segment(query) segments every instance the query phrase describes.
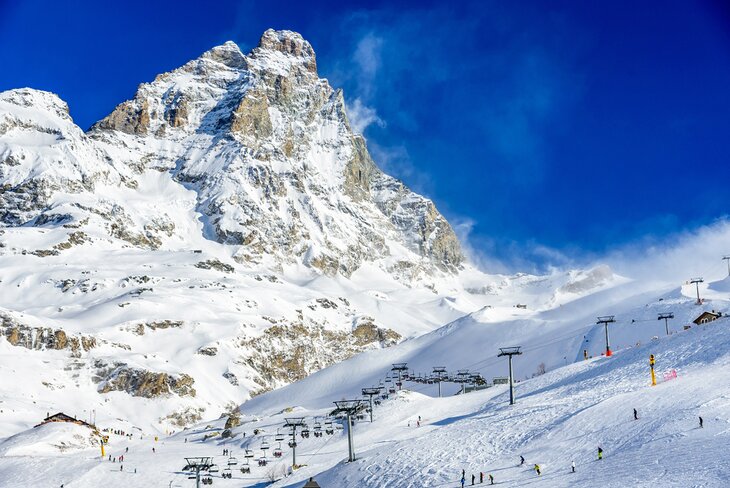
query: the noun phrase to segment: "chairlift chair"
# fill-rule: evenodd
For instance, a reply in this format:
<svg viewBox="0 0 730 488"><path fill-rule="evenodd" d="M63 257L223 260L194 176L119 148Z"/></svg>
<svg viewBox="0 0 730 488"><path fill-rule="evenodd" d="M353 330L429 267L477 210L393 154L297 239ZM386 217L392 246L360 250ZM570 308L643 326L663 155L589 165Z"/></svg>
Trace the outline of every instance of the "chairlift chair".
<svg viewBox="0 0 730 488"><path fill-rule="evenodd" d="M280 447L276 447L273 452L273 456L276 458L278 458L282 457L283 453L282 449Z"/></svg>
<svg viewBox="0 0 730 488"><path fill-rule="evenodd" d="M238 462L236 458L232 456L228 458L228 466L234 466L238 464Z"/></svg>
<svg viewBox="0 0 730 488"><path fill-rule="evenodd" d="M265 451L270 448L268 441L264 440L263 440L260 447L261 450Z"/></svg>
<svg viewBox="0 0 730 488"><path fill-rule="evenodd" d="M250 449L246 449L245 452L244 457L247 459L249 459L254 457L253 451Z"/></svg>
<svg viewBox="0 0 730 488"><path fill-rule="evenodd" d="M275 441L280 442L284 440L284 434L283 434L279 432L279 429L277 429L277 432L275 437Z"/></svg>
<svg viewBox="0 0 730 488"><path fill-rule="evenodd" d="M250 467L249 465L245 465L241 467L240 470L242 474L250 474Z"/></svg>
<svg viewBox="0 0 730 488"><path fill-rule="evenodd" d="M213 473L218 473L219 471L219 467L216 465L212 465L208 470L208 472Z"/></svg>

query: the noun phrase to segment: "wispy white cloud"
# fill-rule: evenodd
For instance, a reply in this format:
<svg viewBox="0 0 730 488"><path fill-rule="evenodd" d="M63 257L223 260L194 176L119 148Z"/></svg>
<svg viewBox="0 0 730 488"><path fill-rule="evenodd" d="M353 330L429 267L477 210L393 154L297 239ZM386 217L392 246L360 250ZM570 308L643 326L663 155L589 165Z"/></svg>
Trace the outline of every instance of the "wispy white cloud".
<svg viewBox="0 0 730 488"><path fill-rule="evenodd" d="M356 98L352 103L346 102L348 117L351 125L355 131L362 134L368 126L374 124L380 127L386 127L386 123L379 117L374 107L368 106L363 103L361 98Z"/></svg>

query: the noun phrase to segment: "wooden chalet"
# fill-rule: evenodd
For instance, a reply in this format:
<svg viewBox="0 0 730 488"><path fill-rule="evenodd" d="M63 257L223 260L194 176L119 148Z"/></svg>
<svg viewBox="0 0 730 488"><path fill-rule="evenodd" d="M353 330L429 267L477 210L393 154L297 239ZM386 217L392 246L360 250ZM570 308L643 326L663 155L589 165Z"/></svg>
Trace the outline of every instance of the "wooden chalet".
<svg viewBox="0 0 730 488"><path fill-rule="evenodd" d="M39 426L54 422L62 422L73 423L79 425L88 427L92 429L96 427L82 420L67 415L61 412L60 412L53 415L49 415L40 423L33 427L39 427Z"/></svg>
<svg viewBox="0 0 730 488"><path fill-rule="evenodd" d="M700 325L708 323L718 319L723 316L721 312L715 312L714 310L710 312L704 311L693 321L696 325Z"/></svg>
<svg viewBox="0 0 730 488"><path fill-rule="evenodd" d="M320 488L320 486L311 476L308 481L303 486L303 488Z"/></svg>

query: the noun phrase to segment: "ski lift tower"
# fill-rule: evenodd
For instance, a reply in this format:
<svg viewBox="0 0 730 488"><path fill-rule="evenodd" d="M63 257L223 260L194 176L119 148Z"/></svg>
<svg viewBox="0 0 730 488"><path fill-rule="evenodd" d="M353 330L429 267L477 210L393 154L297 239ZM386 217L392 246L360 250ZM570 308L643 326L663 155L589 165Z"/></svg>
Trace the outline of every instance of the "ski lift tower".
<svg viewBox="0 0 730 488"><path fill-rule="evenodd" d="M455 382L461 384L461 388L462 388L461 392L463 395L466 391L465 390L465 386L469 381L469 376L470 374L468 369L464 369L462 370L458 370L456 375Z"/></svg>
<svg viewBox="0 0 730 488"><path fill-rule="evenodd" d="M353 442L352 425L352 417L364 408L364 400L343 400L332 402L336 405L336 409L332 411L330 415L334 416L344 413L347 425L348 445L348 458L349 462L355 461L355 454Z"/></svg>
<svg viewBox="0 0 730 488"><path fill-rule="evenodd" d="M514 347L500 348L500 352L497 357L507 356L509 364L509 379L510 401L510 405L513 405L515 403L514 394L514 385L513 376L512 357L515 355L522 355L521 346Z"/></svg>
<svg viewBox="0 0 730 488"><path fill-rule="evenodd" d="M446 372L446 368L442 366L434 366L433 369L433 373L432 377L434 381L438 384L438 397L441 398L441 383L447 376Z"/></svg>
<svg viewBox="0 0 730 488"><path fill-rule="evenodd" d="M302 427L302 428L306 426L304 419L305 418L298 417L294 418L285 418L285 427L289 427L291 429L292 441L290 442L290 446L292 449L292 470L296 469L296 431L298 427Z"/></svg>
<svg viewBox="0 0 730 488"><path fill-rule="evenodd" d="M674 314L670 312L671 313L659 313L658 316L658 320L662 320L662 318L665 322L665 324L666 334L669 335L668 324L668 319L672 319L674 318Z"/></svg>
<svg viewBox="0 0 730 488"><path fill-rule="evenodd" d="M186 464L184 471L195 472L196 488L200 488L200 472L207 472L213 465L213 457L191 457L189 458L185 458Z"/></svg>
<svg viewBox="0 0 730 488"><path fill-rule="evenodd" d="M694 284L696 285L697 299L697 305L701 305L702 303L699 292L699 283L703 283L704 281L702 277L697 277L699 278L694 278L690 280L690 284Z"/></svg>
<svg viewBox="0 0 730 488"><path fill-rule="evenodd" d="M610 349L609 339L608 324L616 322L614 316L603 316L597 317L597 324L603 324L605 328L606 350L606 356L609 357L613 354Z"/></svg>
<svg viewBox="0 0 730 488"><path fill-rule="evenodd" d="M730 255L726 255L721 259L727 262L728 270L728 276L730 276Z"/></svg>
<svg viewBox="0 0 730 488"><path fill-rule="evenodd" d="M362 392L363 396L368 396L369 398L370 418L370 422L373 423L373 396L376 396L380 394L381 389L377 387L370 388L362 388Z"/></svg>
<svg viewBox="0 0 730 488"><path fill-rule="evenodd" d="M408 371L407 363L394 363L392 368L391 371L397 372L398 376L398 380L397 387L398 385L398 390L401 390L402 380L402 373Z"/></svg>

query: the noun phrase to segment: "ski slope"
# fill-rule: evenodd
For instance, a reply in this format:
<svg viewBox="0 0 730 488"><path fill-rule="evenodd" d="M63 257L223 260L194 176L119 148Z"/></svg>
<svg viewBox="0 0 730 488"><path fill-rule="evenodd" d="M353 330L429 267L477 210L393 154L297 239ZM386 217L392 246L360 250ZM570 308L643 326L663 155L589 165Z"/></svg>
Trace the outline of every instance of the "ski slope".
<svg viewBox="0 0 730 488"><path fill-rule="evenodd" d="M226 418L216 419L156 441L155 436L119 421L119 425L106 425L133 433L132 438L112 435L106 452L115 458L124 453L123 472L119 463L100 459L98 446L67 442L59 449L59 431L46 426L26 431L0 442L0 478L5 486L125 487L132 486L193 486L182 469L185 456L214 456L223 473L228 461L221 451L230 448L237 460L230 480L214 476L214 486L264 486L297 487L313 475L322 486L404 487L457 486L463 468L469 485L472 474L492 474L499 486L726 486L730 481L724 450L730 440L730 384L726 381L730 360L730 319L723 317L709 324L681 329L704 308L727 312L726 280L707 284L702 293L708 300L701 306L695 305L691 287L671 288L652 293L628 283L543 311L489 307L431 333L392 348L367 352L317 373L305 379L242 404L242 422L230 439L219 440ZM410 383L374 409L375 422L358 421L354 429L357 462L346 464L347 440L344 432L298 440L298 470L284 478L292 453L283 441L283 458L272 459L276 433L287 417L305 417L310 426L332 409L332 401L355 396L361 387L379 383L389 372L391 362L408 361L416 373L439 363L454 371L471 364L487 376L506 373L506 361L495 358L498 346L514 345L521 338L525 353L515 358L516 376L524 379L540 361L548 364L548 373L521 381L516 385L517 405L508 406L508 389L502 385L458 396L444 387L444 398L435 398L436 386ZM613 311L618 322L611 329L615 351L612 357L600 357L602 328L586 325L591 317ZM671 335L664 336L664 322L656 320L656 313L670 309L675 313ZM656 355L659 385L650 387L648 355ZM239 472L245 448L253 451L251 475ZM264 442L269 444L267 467L256 465ZM581 359L586 336L592 360ZM678 378L664 381L663 372L675 370ZM604 448L605 459L596 461L597 446ZM532 469L536 462L543 470L539 478ZM572 460L577 464L577 473L569 473ZM520 454L526 458L526 466L518 466ZM640 420L633 420L632 409L637 408ZM698 416L704 417L704 428L699 429Z"/></svg>

